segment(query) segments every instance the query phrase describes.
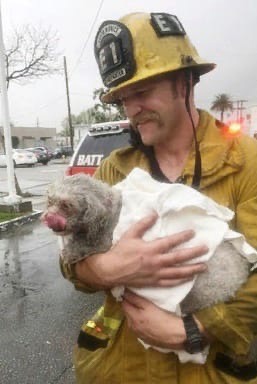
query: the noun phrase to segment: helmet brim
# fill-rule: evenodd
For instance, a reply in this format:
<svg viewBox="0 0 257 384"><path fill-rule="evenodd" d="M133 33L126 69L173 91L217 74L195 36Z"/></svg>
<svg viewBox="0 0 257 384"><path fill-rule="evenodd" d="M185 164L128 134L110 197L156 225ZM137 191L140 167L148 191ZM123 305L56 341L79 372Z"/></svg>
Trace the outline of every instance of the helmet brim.
<svg viewBox="0 0 257 384"><path fill-rule="evenodd" d="M184 69L180 67L172 70L168 70L161 72L161 70L158 74L154 73L151 77L147 72L145 78L141 76L138 80L136 76L131 79L120 84L114 87L109 90L108 89L102 94L100 99L104 103L110 104L114 104L119 102L119 96L121 91L132 85L138 84L144 81L152 79L156 77L180 70ZM194 65L190 66L185 66L184 70L185 68L191 68L199 77L211 71L216 67L216 63L203 62L205 63L201 63Z"/></svg>

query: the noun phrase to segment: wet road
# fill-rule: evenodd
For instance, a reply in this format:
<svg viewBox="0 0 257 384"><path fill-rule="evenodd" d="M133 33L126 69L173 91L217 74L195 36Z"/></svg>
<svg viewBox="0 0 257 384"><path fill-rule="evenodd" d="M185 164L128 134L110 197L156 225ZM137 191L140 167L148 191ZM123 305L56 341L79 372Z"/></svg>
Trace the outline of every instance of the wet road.
<svg viewBox="0 0 257 384"><path fill-rule="evenodd" d="M46 228L38 222L33 225L26 225L14 234L9 233L0 239L0 377L0 384L73 384L74 380L71 359L73 346L76 341L80 326L84 318L90 317L93 312L99 307L102 301L101 295L86 295L75 291L72 285L63 278L59 270L58 259L58 250L56 237Z"/></svg>

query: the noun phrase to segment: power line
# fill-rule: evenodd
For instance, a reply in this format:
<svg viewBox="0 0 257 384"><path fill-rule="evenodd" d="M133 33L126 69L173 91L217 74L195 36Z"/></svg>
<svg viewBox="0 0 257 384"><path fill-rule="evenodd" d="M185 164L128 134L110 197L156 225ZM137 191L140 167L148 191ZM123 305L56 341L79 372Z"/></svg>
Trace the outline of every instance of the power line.
<svg viewBox="0 0 257 384"><path fill-rule="evenodd" d="M247 100L237 100L233 102L233 104L234 106L234 103L236 103L236 107L233 106L233 109L235 112L236 110L236 119L237 121L241 121L242 119L242 111L246 109L243 104L247 102Z"/></svg>
<svg viewBox="0 0 257 384"><path fill-rule="evenodd" d="M71 73L70 77L70 79L72 75L77 67L79 63L80 62L85 50L90 38L97 20L103 5L104 1L105 0L101 0L100 4L96 13L96 15L94 19L90 29L86 40L83 47L80 55Z"/></svg>

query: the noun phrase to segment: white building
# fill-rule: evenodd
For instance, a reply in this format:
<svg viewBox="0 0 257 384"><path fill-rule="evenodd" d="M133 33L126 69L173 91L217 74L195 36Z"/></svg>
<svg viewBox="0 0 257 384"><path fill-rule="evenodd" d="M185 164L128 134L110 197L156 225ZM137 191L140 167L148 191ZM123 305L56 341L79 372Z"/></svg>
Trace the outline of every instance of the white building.
<svg viewBox="0 0 257 384"><path fill-rule="evenodd" d="M11 126L11 130L12 144L14 148L25 148L39 146L46 146L51 149L54 149L56 146L55 142L56 132L56 128L36 127L19 127ZM4 132L3 127L0 127L0 150L3 150L4 144L3 145L4 139Z"/></svg>

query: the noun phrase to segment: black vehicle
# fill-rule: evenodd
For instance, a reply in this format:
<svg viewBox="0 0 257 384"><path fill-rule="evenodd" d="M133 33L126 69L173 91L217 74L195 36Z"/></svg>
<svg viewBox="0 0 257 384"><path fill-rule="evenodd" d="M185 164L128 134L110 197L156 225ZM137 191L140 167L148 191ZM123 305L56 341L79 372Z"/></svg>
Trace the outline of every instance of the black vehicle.
<svg viewBox="0 0 257 384"><path fill-rule="evenodd" d="M53 155L54 158L56 159L65 157L69 157L73 155L73 151L71 146L61 146L63 147L58 147L54 150Z"/></svg>
<svg viewBox="0 0 257 384"><path fill-rule="evenodd" d="M37 161L38 163L42 163L43 165L47 165L50 159L49 158L48 154L45 152L39 149L34 148L30 148L25 150L32 152L36 155Z"/></svg>
<svg viewBox="0 0 257 384"><path fill-rule="evenodd" d="M93 175L95 171L100 164L101 160L108 156L113 150L123 147L128 146L130 137L129 130L129 123L126 119L122 121L110 122L95 124L93 125L79 143L66 171L66 175L72 175L81 172L91 175Z"/></svg>
<svg viewBox="0 0 257 384"><path fill-rule="evenodd" d="M36 147L27 148L25 149L34 151L35 150L43 152L47 157L49 162L53 157L53 151L48 148L44 146L38 146Z"/></svg>

